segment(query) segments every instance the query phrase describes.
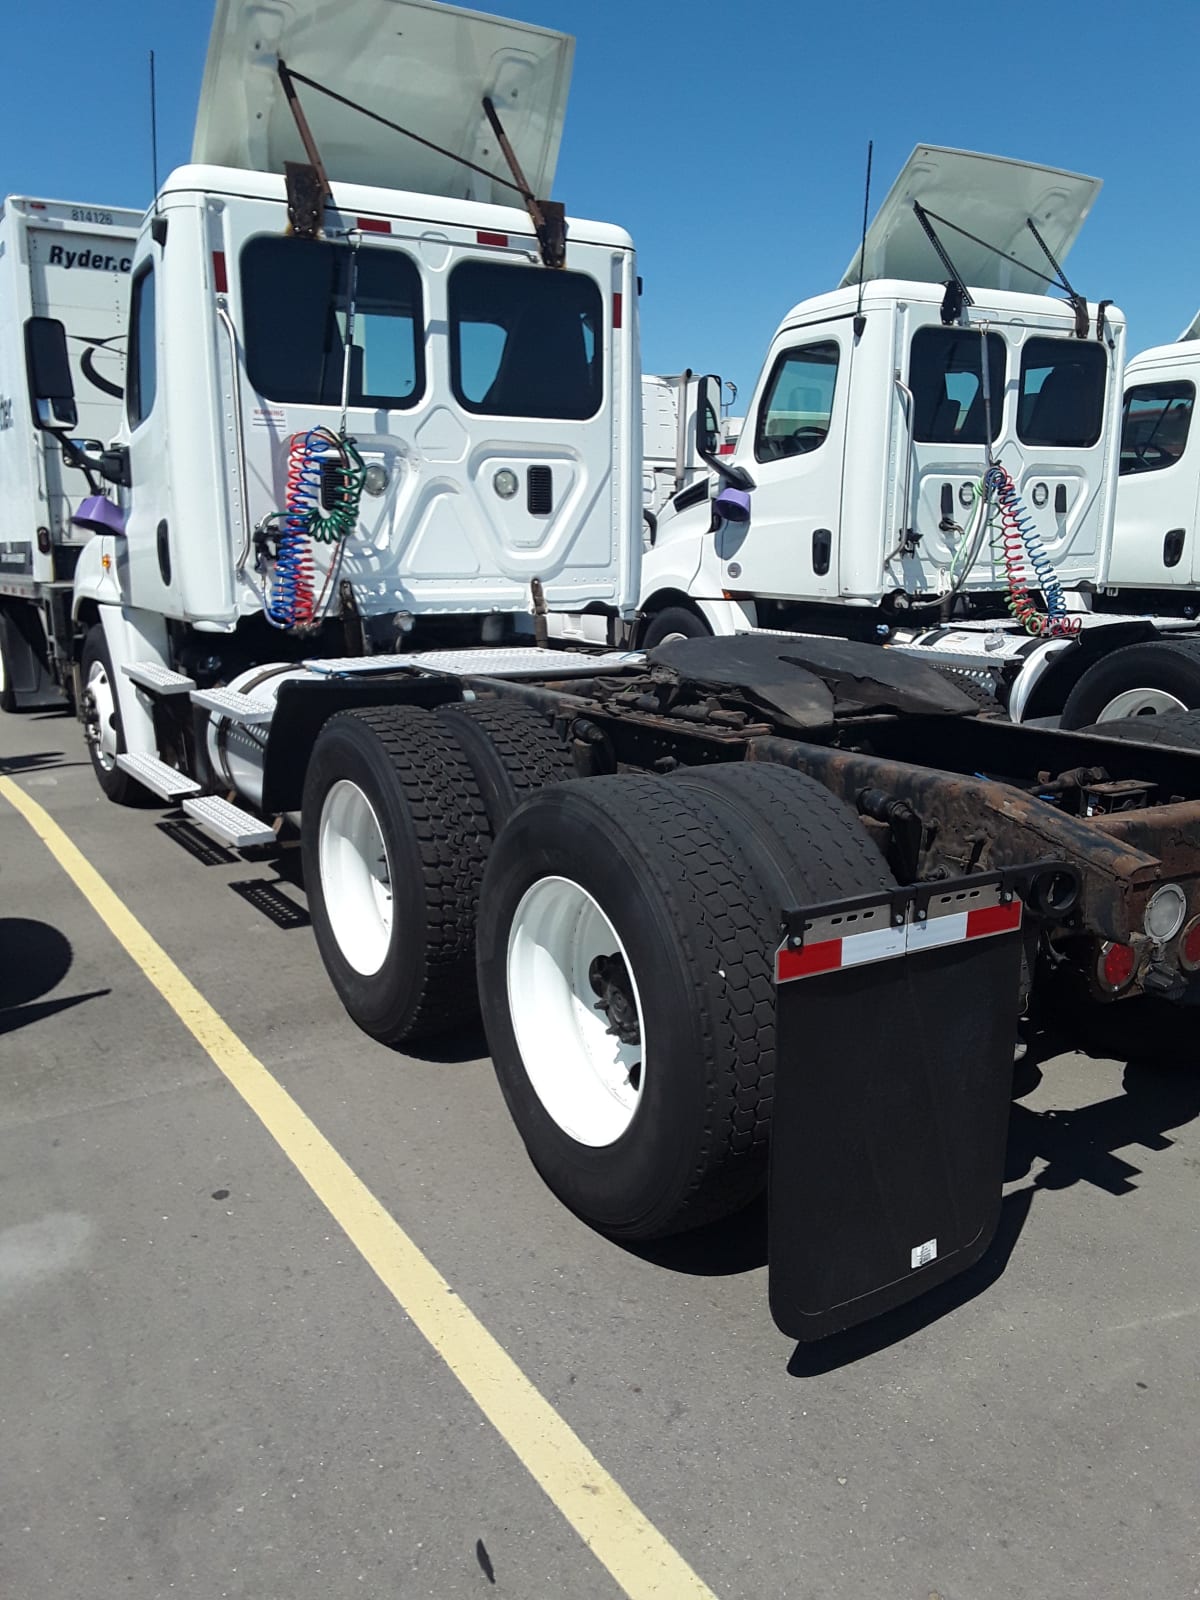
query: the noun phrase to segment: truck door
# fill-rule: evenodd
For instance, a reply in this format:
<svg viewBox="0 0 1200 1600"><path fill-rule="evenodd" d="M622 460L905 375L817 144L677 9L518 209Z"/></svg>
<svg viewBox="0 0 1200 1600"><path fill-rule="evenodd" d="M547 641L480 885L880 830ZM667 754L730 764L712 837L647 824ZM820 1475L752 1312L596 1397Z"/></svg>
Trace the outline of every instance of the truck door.
<svg viewBox="0 0 1200 1600"><path fill-rule="evenodd" d="M126 390L126 407L132 484L126 527L125 552L128 562L128 596L134 607L175 614L178 579L172 558L171 483L167 445L166 404L161 389L160 266L154 259L144 259L135 266L132 286Z"/></svg>
<svg viewBox="0 0 1200 1600"><path fill-rule="evenodd" d="M1196 583L1200 573L1196 519L1200 476L1196 446L1187 449L1195 401L1195 383L1176 376L1165 376L1130 386L1124 397L1116 521L1109 579L1114 586L1186 587Z"/></svg>
<svg viewBox="0 0 1200 1600"><path fill-rule="evenodd" d="M973 485L982 478L986 465L987 426L990 412L990 441L995 448L1002 432L1007 372L1005 340L996 332L983 333L975 327L929 325L916 328L909 349L908 387L912 397L911 432L911 499L907 530L911 538L900 560L905 588L913 593L934 592L952 570L974 502ZM984 340L985 336L990 402L984 390ZM981 576L987 569L986 559L975 569Z"/></svg>
<svg viewBox="0 0 1200 1600"><path fill-rule="evenodd" d="M719 538L725 584L729 590L779 598L834 598L838 592L838 549L840 540L843 454L850 371L846 332L830 326L793 332L776 355L754 413L740 441L737 459L746 465L756 481L750 524L726 526Z"/></svg>

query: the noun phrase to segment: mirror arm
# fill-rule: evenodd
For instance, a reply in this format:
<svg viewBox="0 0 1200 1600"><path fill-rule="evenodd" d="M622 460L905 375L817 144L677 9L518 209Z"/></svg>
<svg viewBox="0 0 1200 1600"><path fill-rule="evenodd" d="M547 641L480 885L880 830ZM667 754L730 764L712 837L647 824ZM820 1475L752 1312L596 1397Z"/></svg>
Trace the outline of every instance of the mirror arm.
<svg viewBox="0 0 1200 1600"><path fill-rule="evenodd" d="M101 486L97 477L97 464L90 461L86 454L70 437L65 429L56 428L49 430L60 444L64 458L68 465L77 468L82 471L87 481L90 492L94 495L101 492Z"/></svg>

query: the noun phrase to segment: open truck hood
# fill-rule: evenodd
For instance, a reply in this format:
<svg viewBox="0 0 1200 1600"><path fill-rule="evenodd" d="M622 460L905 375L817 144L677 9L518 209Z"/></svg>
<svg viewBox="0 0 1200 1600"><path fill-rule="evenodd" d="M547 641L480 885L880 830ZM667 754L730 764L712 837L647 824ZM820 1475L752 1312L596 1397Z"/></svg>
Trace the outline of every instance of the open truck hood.
<svg viewBox="0 0 1200 1600"><path fill-rule="evenodd" d="M873 219L866 236L863 279L891 278L923 282L942 282L947 273L912 209L913 201L1017 259L1009 261L949 228L933 224L964 282L976 288L1045 293L1050 267L1025 223L1030 217L1060 263L1066 258L1101 187L1101 180L1057 169L933 145L917 145ZM861 251L851 261L839 287L859 283Z"/></svg>
<svg viewBox="0 0 1200 1600"><path fill-rule="evenodd" d="M548 199L557 164L575 41L563 33L421 0L217 0L191 155L193 162L281 173L285 162L307 159L276 74L277 59L347 98L500 175L510 176L480 103L491 96L534 193ZM514 192L300 84L300 99L331 180L513 205Z"/></svg>

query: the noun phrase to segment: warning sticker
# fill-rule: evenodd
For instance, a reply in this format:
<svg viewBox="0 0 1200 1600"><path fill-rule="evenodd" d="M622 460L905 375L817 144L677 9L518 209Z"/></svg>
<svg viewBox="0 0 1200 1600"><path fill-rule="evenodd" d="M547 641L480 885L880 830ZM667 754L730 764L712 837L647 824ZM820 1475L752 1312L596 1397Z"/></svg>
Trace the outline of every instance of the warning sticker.
<svg viewBox="0 0 1200 1600"><path fill-rule="evenodd" d="M937 1258L938 1251L936 1238L931 1239L912 1249L911 1254L911 1265L914 1270L929 1264Z"/></svg>
<svg viewBox="0 0 1200 1600"><path fill-rule="evenodd" d="M254 409L252 416L252 425L256 427L263 427L282 432L286 427L286 414L284 408L280 406L259 406Z"/></svg>

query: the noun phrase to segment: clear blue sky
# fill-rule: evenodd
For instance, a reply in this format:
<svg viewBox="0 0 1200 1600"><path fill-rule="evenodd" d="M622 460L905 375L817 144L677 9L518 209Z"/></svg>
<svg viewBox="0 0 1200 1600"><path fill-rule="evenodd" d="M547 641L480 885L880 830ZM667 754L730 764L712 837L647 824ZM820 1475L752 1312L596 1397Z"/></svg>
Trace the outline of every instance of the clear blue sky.
<svg viewBox="0 0 1200 1600"><path fill-rule="evenodd" d="M747 402L767 339L790 304L835 286L858 241L866 142L875 139L875 199L880 199L915 143L926 141L1038 161L1100 176L1106 184L1068 265L1082 293L1114 299L1130 319L1130 352L1176 338L1200 303L1200 222L1195 71L1200 41L1200 0L1136 6L1111 0L1010 0L985 8L966 0L705 3L701 0L507 0L495 9L572 32L577 40L574 81L556 193L574 214L620 222L637 240L645 284L642 317L645 370L671 372L688 365L733 377ZM160 172L186 160L212 10L211 0L45 0L36 7L7 0L0 128L4 190L139 207L151 197L145 57L156 49L160 108Z"/></svg>

